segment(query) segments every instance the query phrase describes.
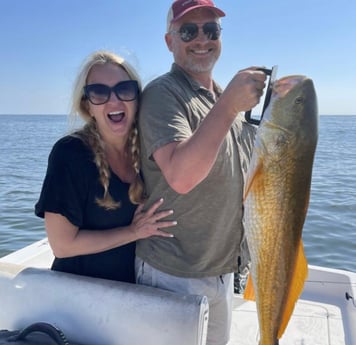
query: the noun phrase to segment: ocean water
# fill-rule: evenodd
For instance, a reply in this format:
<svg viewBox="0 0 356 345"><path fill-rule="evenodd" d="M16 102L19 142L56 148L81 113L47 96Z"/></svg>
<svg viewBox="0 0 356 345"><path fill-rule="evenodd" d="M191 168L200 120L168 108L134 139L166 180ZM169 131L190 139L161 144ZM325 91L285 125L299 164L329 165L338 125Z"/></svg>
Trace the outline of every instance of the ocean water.
<svg viewBox="0 0 356 345"><path fill-rule="evenodd" d="M319 140L314 164L310 204L303 232L303 238L307 259L310 264L349 270L356 272L356 116L343 116L320 116ZM48 155L54 142L71 130L67 117L58 115L0 115L0 257L27 245L46 236L42 219L35 217L33 209L39 195L47 164Z"/></svg>

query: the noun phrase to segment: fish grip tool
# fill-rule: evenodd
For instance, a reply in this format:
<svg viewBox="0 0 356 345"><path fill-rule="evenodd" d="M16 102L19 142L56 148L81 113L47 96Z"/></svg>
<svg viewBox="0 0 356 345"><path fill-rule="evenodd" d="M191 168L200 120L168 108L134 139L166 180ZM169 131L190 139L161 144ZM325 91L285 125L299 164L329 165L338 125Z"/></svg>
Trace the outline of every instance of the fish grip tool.
<svg viewBox="0 0 356 345"><path fill-rule="evenodd" d="M247 122L255 125L259 125L263 117L265 109L266 109L270 101L272 93L274 81L276 80L276 76L278 67L279 66L275 65L270 69L266 68L259 68L256 70L264 72L269 78L268 84L266 89L266 93L260 119L253 118L252 115L252 109L248 111L245 112L245 118Z"/></svg>

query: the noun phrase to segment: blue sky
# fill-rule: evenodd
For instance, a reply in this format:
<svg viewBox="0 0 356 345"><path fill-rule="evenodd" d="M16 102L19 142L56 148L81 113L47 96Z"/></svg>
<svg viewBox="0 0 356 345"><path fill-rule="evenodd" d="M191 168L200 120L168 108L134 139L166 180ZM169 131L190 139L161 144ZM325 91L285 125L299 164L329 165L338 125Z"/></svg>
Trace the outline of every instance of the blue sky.
<svg viewBox="0 0 356 345"><path fill-rule="evenodd" d="M108 49L123 55L136 67L144 83L169 70L173 59L164 42L166 15L171 0L100 0L0 0L0 114L67 114L70 107L70 97L73 81L84 58L93 51L100 49ZM278 77L293 74L303 74L313 78L318 96L320 114L356 114L356 2L352 0L327 1L323 0L274 1L216 0L215 4L228 14L222 21L223 31L222 35L223 49L222 55L214 70L214 78L224 87L238 70L253 65L278 66Z"/></svg>

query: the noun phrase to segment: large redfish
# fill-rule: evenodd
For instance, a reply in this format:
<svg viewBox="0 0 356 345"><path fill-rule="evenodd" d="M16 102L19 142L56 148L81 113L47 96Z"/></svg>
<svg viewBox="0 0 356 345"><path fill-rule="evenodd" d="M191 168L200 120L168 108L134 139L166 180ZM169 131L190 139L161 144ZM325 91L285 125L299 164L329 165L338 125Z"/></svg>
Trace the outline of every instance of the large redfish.
<svg viewBox="0 0 356 345"><path fill-rule="evenodd" d="M245 298L250 299L255 298L260 332L260 345L276 345L284 332L291 316L296 302L302 291L307 274L307 263L302 246L302 231L309 203L312 169L318 134L318 115L316 94L312 80L304 76L289 76L274 82L271 100L256 134L255 144L248 173L244 195L244 204L245 210L244 221L247 240L251 256L250 280L247 285Z"/></svg>

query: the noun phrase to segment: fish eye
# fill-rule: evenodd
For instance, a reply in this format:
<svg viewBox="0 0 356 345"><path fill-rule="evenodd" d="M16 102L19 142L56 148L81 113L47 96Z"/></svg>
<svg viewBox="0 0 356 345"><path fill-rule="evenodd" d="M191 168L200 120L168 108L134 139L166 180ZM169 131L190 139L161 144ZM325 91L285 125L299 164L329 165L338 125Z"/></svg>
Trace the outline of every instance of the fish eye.
<svg viewBox="0 0 356 345"><path fill-rule="evenodd" d="M304 102L304 98L302 97L297 97L295 100L295 104L300 104Z"/></svg>

